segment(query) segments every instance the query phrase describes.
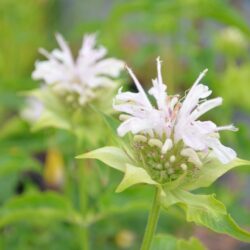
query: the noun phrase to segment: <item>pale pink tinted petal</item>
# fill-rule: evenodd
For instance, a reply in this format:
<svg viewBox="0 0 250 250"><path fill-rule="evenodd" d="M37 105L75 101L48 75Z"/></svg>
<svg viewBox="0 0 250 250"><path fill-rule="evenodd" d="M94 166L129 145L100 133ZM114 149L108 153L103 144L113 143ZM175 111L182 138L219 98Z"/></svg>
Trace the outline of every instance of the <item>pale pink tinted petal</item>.
<svg viewBox="0 0 250 250"><path fill-rule="evenodd" d="M121 71L124 67L124 63L123 61L112 58L108 58L100 61L94 66L97 74L102 74L107 75L111 77L118 77Z"/></svg>

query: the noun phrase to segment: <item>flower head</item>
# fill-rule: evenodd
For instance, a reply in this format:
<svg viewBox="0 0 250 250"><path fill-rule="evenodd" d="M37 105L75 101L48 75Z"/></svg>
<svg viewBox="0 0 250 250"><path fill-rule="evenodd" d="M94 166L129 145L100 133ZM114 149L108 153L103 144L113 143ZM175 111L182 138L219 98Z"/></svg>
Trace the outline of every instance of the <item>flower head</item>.
<svg viewBox="0 0 250 250"><path fill-rule="evenodd" d="M114 100L113 108L123 113L119 116L122 122L118 129L118 135L123 136L130 132L134 134L133 143L138 160L145 163L145 167L157 181L165 182L169 180L177 179L179 176L187 171L193 172L201 167L204 159L210 154L214 155L224 164L228 163L236 157L235 151L221 144L219 137L219 131L224 130L230 130L234 131L237 129L232 125L224 126L220 127L211 121L200 121L199 119L203 114L217 106L221 105L222 101L220 97L208 100L207 97L211 95L212 91L200 82L208 70L204 70L199 76L187 94L185 98L181 98L177 95L171 96L167 94L167 87L163 82L161 72L161 63L159 58L157 58L157 78L153 80L153 85L148 92L155 100L155 104L152 103L131 69L127 67L129 73L134 81L138 91L137 93L119 91Z"/></svg>
<svg viewBox="0 0 250 250"><path fill-rule="evenodd" d="M79 54L76 60L74 60L71 51L69 47L61 35L57 33L56 38L61 49L55 49L50 53L43 49L39 51L48 59L45 61L40 61L36 62L34 71L32 75L33 79L42 80L48 85L52 87L55 92L64 97L70 102L77 100L78 104L83 105L90 100L96 98L96 89L105 88L109 88L114 86L114 78L119 76L124 64L123 62L114 58L104 58L108 51L102 46L96 47L96 38L95 34L88 35L84 36L82 46L79 52Z"/></svg>

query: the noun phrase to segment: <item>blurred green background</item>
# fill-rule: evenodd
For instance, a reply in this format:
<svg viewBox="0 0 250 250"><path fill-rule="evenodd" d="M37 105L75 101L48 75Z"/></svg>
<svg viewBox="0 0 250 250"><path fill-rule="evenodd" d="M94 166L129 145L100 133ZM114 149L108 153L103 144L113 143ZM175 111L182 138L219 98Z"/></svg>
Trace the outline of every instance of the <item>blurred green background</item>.
<svg viewBox="0 0 250 250"><path fill-rule="evenodd" d="M240 130L236 133L223 133L222 138L224 143L236 149L241 158L250 159L250 55L249 51L250 25L250 0L149 0L137 1L107 0L103 1L67 0L0 0L0 7L0 233L0 249L13 250L46 249L50 250L63 249L80 249L77 228L68 216L70 210L78 206L75 197L78 191L74 185L67 185L69 177L74 180L74 163L72 157L75 153L70 145L74 144L72 136L63 131L48 130L32 133L28 124L21 118L20 113L24 105L24 98L20 93L40 86L31 78L35 60L43 58L38 54L39 46L51 50L56 47L55 32L62 33L76 54L81 44L83 34L97 32L99 42L107 47L110 55L124 60L134 71L146 89L156 75L155 60L158 55L163 61L163 77L168 86L169 93L184 93L191 85L202 70L208 68L208 73L204 81L213 91L213 96L223 96L224 104L208 116L221 125L233 122ZM89 195L92 200L93 211L97 211L105 217L90 227L92 249L137 249L145 226L148 206L152 198L150 188L135 187L121 194L114 194L115 187L122 175L111 172L99 163L93 168L88 163L86 167L91 175L91 190ZM243 167L225 175L209 190L217 193L218 198L225 202L229 211L240 225L250 230L250 171ZM190 224L184 223L183 216L178 210L170 210L168 215L162 214L158 231L171 233L184 238L194 234L211 250L227 250L250 249L250 245ZM61 171L66 181L62 184L53 175L57 171ZM48 213L39 210L44 203L48 204ZM58 206L61 214L54 211ZM127 81L133 89L132 82ZM64 200L65 195L69 200Z"/></svg>

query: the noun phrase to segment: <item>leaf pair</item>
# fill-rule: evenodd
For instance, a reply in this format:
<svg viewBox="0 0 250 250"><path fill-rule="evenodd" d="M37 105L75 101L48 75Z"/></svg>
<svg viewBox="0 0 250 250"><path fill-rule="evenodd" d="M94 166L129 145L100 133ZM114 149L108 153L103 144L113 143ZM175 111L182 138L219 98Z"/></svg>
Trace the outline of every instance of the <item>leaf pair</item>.
<svg viewBox="0 0 250 250"><path fill-rule="evenodd" d="M137 164L129 154L123 150L117 147L111 146L100 148L84 154L77 156L78 159L95 159L99 160L103 162L109 166L115 169L125 173L122 183L123 188L117 191L120 192L133 185L141 183L145 183L153 185L160 185L151 178L148 173L142 167L136 166ZM183 176L180 181L174 182L170 185L166 185L168 189L179 188L185 190L194 190L203 187L208 187L220 177L228 171L236 167L246 165L250 165L250 162L248 161L237 158L231 162L227 164L223 164L215 158L210 158L202 167L195 176Z"/></svg>

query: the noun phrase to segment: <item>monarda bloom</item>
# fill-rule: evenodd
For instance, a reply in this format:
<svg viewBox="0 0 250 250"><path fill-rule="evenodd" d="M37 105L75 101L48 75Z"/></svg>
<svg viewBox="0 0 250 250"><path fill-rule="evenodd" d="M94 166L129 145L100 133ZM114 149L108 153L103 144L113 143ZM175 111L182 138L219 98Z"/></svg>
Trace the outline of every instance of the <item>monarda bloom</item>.
<svg viewBox="0 0 250 250"><path fill-rule="evenodd" d="M82 46L75 61L70 49L63 37L57 33L56 38L61 49L55 49L50 53L43 49L39 49L41 53L48 59L44 61L37 61L35 65L35 69L32 75L33 79L38 80L42 80L46 85L51 87L53 91L70 103L75 103L82 106L94 99L98 98L101 91L106 89L115 88L117 85L114 79L118 77L125 64L120 60L113 58L105 58L107 51L105 47L96 45L96 38L95 34L85 35L83 39Z"/></svg>
<svg viewBox="0 0 250 250"><path fill-rule="evenodd" d="M175 180L183 174L193 174L201 168L203 163L212 155L225 164L235 159L236 153L231 149L221 144L219 137L219 131L224 130L229 130L236 131L235 127L231 125L221 127L210 121L200 121L199 119L203 114L221 104L223 99L219 97L209 100L205 99L213 92L206 86L200 83L207 70L204 70L199 76L185 97L181 98L177 95L167 95L167 87L163 82L161 72L161 63L159 57L157 60L157 78L153 80L153 86L147 93L153 97L155 102L151 102L136 77L133 73L130 68L126 68L133 79L138 91L137 93L119 91L114 100L113 108L118 111L122 112L120 119L122 122L117 131L119 136L123 136L130 132L133 136L132 145L136 159L140 162L142 162L145 169L151 176L156 181L163 183Z"/></svg>
<svg viewBox="0 0 250 250"><path fill-rule="evenodd" d="M81 48L76 59L74 59L71 51L68 45L60 34L56 34L56 38L60 48L54 50L50 53L43 49L39 51L48 59L43 61L37 61L35 64L35 69L32 75L33 79L41 81L41 87L31 91L27 94L41 103L43 107L41 114L35 121L32 128L36 130L46 127L51 127L69 130L76 134L89 134L91 138L90 132L82 133L83 127L88 131L88 126L95 126L97 133L101 132L98 126L95 115L93 111L93 107L101 107L103 111L108 113L112 111L112 105L111 100L119 87L118 77L124 67L124 62L114 58L106 58L107 52L105 47L96 45L96 34L90 34L84 36Z"/></svg>

